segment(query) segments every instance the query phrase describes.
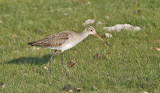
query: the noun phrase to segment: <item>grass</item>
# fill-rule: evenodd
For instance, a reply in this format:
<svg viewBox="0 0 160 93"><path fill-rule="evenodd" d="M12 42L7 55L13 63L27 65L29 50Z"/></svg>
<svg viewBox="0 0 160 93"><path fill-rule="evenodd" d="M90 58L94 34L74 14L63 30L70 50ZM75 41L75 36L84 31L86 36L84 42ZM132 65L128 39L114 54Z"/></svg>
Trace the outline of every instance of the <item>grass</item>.
<svg viewBox="0 0 160 93"><path fill-rule="evenodd" d="M82 92L111 93L117 92L118 93L141 93L145 91L152 93L160 93L160 59L158 51L151 50L151 47L160 47L160 13L159 0L29 0L0 0L0 82L6 85L4 89L0 88L0 92L5 93L51 93L64 92L60 90L66 85L71 84L71 89L78 88L83 88ZM56 55L52 62L52 70L51 75L47 76L47 71L43 68L48 66L48 62L53 50L40 48L39 50L34 50L33 48L27 49L28 47L27 43L33 41L43 38L53 33L65 30L72 30L78 33L84 30L82 23L89 18L97 20L93 26L96 28L98 34L112 45L114 47L110 48L98 39L93 36L90 36L78 45L67 51L65 51L64 58L65 64L72 59L76 61L76 65L72 67L68 67L72 74L72 78L69 78L66 71L61 64L61 55ZM142 27L142 30L138 32L127 31L117 32L110 32L114 36L111 38L105 38L103 28L107 23L107 26L115 25L121 23L127 23ZM97 53L101 53L104 55L104 59L96 60L92 57ZM100 21L106 24L95 26L97 21ZM93 86L97 87L98 91L92 90ZM34 33L36 29L42 31L39 33ZM64 13L68 13L68 16L64 16ZM109 15L108 19L104 18ZM92 4L87 4L88 1Z"/></svg>

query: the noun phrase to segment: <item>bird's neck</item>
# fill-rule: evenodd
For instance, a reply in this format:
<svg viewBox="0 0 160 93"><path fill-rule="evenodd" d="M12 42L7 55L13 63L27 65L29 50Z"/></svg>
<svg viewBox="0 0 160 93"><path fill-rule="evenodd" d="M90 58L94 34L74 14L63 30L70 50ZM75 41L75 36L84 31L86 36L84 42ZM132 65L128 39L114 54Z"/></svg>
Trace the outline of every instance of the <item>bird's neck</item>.
<svg viewBox="0 0 160 93"><path fill-rule="evenodd" d="M88 32L87 34L85 30L79 34L82 39L82 40L86 38L88 36Z"/></svg>

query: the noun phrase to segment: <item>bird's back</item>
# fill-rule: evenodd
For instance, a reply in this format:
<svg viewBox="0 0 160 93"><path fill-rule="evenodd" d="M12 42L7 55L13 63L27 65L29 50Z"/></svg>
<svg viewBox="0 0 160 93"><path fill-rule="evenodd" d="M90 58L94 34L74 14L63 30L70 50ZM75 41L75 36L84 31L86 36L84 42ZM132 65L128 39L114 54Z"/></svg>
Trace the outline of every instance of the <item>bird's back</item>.
<svg viewBox="0 0 160 93"><path fill-rule="evenodd" d="M59 32L51 35L46 38L36 41L28 43L28 44L32 46L47 47L58 47L65 43L69 38L76 34L75 32L69 31L61 31L63 32Z"/></svg>

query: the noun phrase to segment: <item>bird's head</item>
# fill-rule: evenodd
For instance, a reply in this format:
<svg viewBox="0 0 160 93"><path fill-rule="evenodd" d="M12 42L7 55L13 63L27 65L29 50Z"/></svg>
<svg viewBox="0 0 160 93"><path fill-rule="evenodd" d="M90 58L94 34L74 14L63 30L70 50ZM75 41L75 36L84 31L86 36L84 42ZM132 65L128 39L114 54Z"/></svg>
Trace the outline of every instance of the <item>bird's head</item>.
<svg viewBox="0 0 160 93"><path fill-rule="evenodd" d="M90 26L86 28L86 32L88 35L92 35L96 34L96 31L94 27Z"/></svg>
<svg viewBox="0 0 160 93"><path fill-rule="evenodd" d="M109 44L100 37L96 32L95 28L91 26L90 26L86 28L85 31L88 35L93 35L97 37L102 41L111 47L111 45Z"/></svg>

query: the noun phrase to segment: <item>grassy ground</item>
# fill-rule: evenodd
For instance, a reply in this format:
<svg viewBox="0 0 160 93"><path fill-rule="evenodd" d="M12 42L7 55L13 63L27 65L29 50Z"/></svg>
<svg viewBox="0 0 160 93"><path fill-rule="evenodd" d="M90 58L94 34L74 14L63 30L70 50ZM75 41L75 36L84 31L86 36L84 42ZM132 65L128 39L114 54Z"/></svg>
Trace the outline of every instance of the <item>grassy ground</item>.
<svg viewBox="0 0 160 93"><path fill-rule="evenodd" d="M71 84L71 89L78 88L83 88L82 92L111 93L115 92L122 93L133 93L137 92L142 93L145 91L149 92L160 93L160 52L149 49L152 47L160 47L160 13L159 0L90 0L91 4L87 4L88 0L0 0L0 81L1 85L0 90L1 93L21 93L19 92L28 93L47 93L64 92L60 90L66 85ZM48 62L53 50L40 48L39 50L34 50L34 48L27 49L28 47L27 43L33 41L44 38L45 37L56 32L66 30L72 30L79 33L86 28L81 25L87 18L95 19L104 23L106 23L99 26L93 25L96 29L98 34L112 45L114 47L110 48L98 39L93 36L90 36L82 42L73 48L65 52L64 57L65 64L72 59L76 61L75 66L69 68L72 74L72 78L69 78L66 71L61 64L61 55L57 54L52 63L52 70L51 75L47 76L47 70L43 69L48 66ZM118 32L112 32L113 38L105 38L103 29L104 25L111 26L119 23L127 23L142 27L142 30L138 32L131 32L125 31L117 33ZM92 57L97 53L101 53L104 55L104 59L97 60ZM99 90L93 90L93 86L97 87ZM38 33L34 32L36 29L41 31ZM68 12L68 17L63 15ZM109 15L108 19L104 18ZM4 83L5 87L1 88Z"/></svg>

